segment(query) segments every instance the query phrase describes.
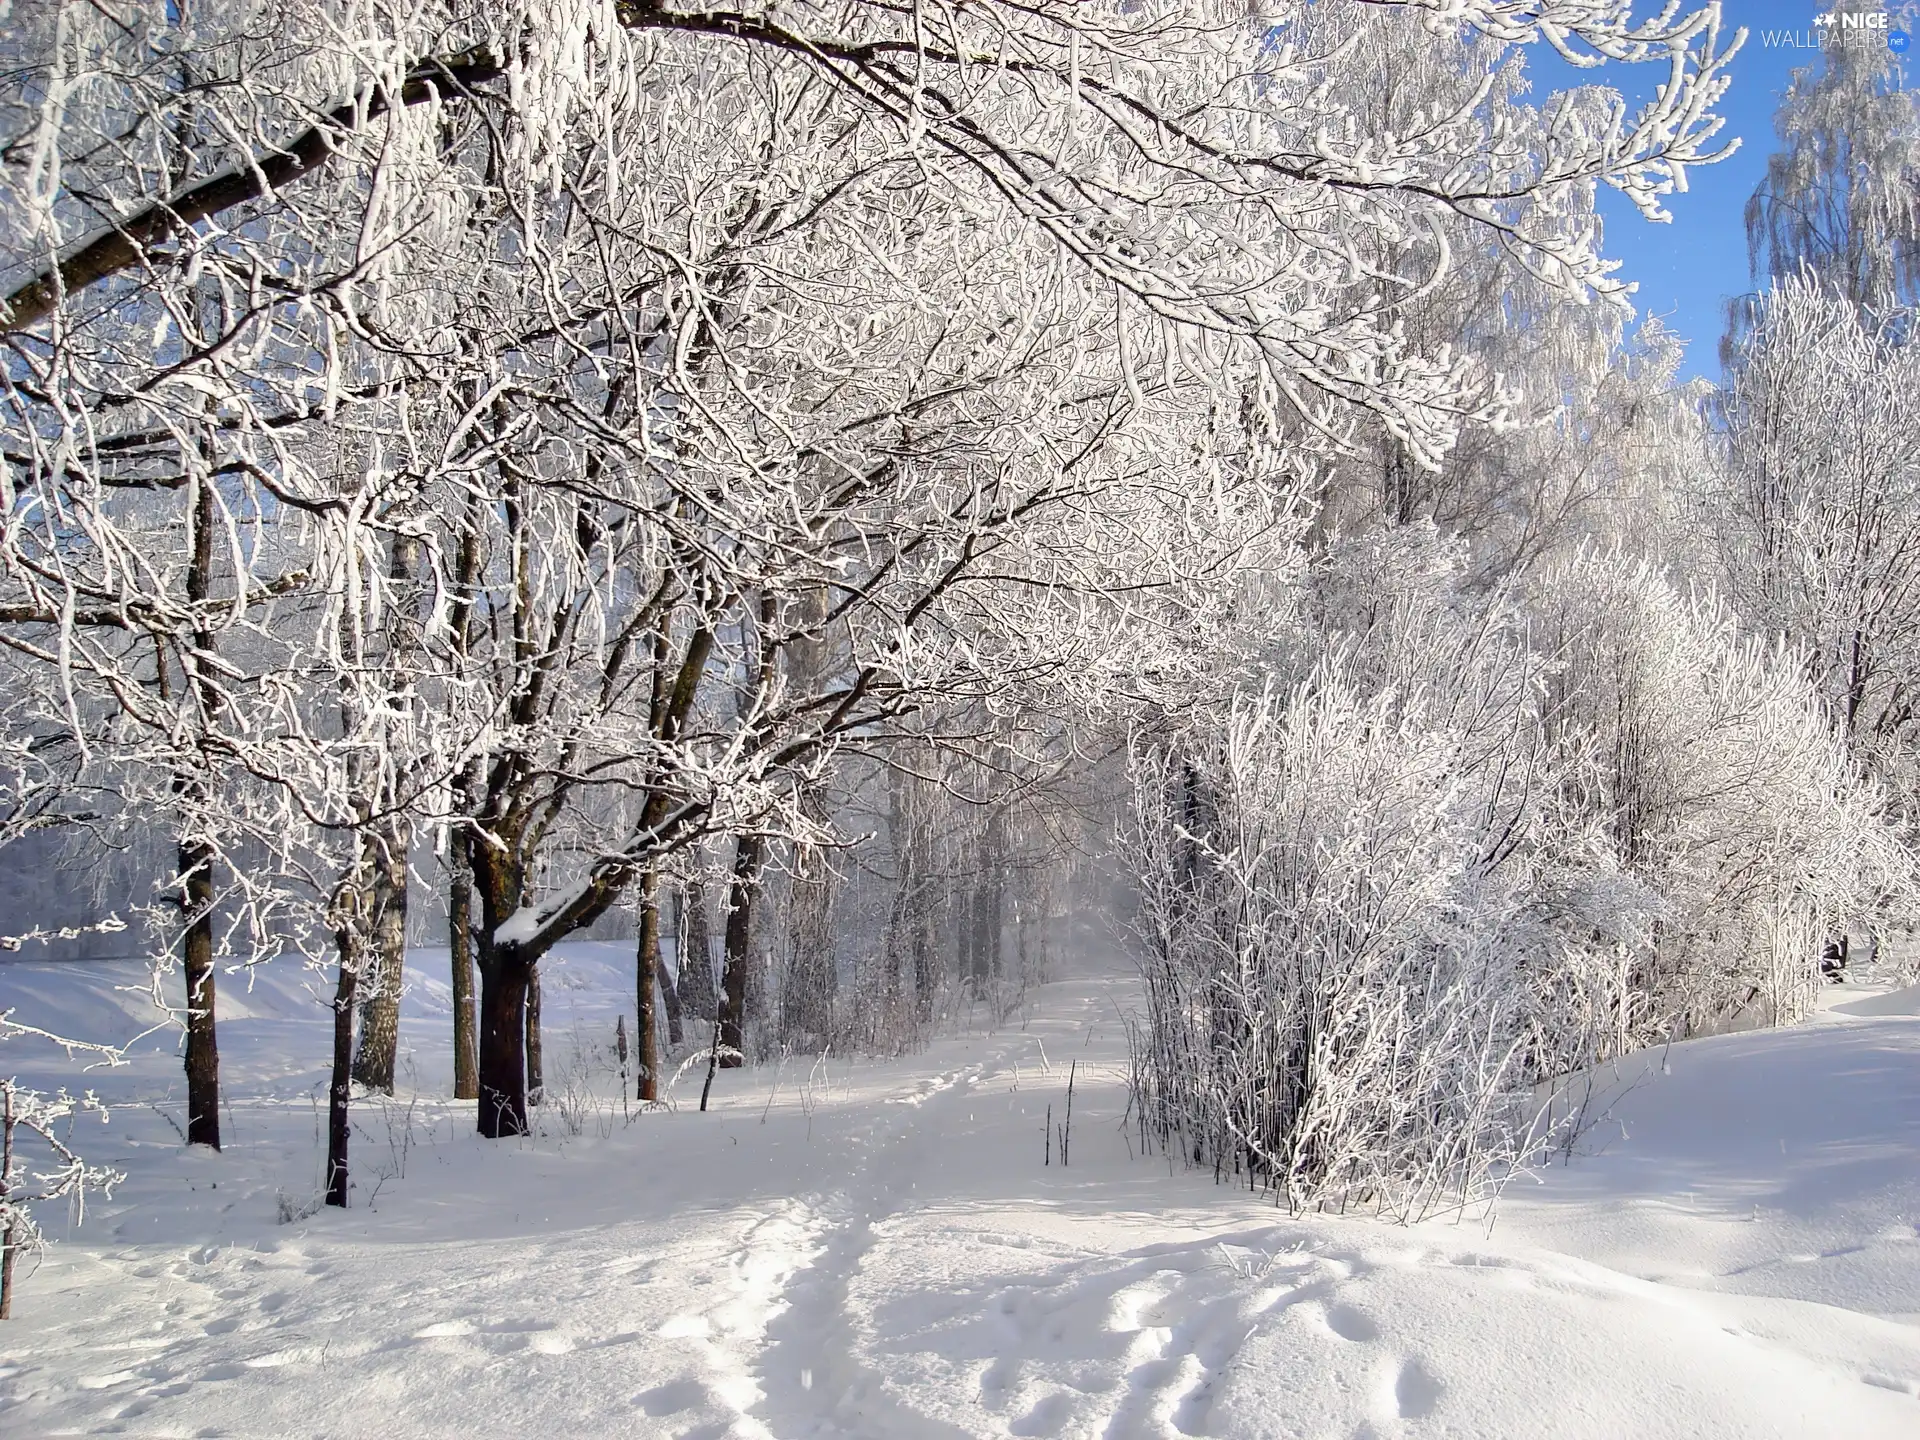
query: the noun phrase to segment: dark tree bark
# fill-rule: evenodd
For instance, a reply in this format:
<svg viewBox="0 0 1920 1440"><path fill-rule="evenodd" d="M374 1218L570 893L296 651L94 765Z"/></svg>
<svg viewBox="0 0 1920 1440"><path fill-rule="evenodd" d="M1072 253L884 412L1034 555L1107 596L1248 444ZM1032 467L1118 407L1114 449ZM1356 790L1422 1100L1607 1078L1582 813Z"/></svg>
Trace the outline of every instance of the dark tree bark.
<svg viewBox="0 0 1920 1440"><path fill-rule="evenodd" d="M178 858L182 873L182 908L184 920L182 955L187 1000L185 1058L188 1116L186 1130L189 1143L221 1149L219 1114L219 1067L216 1022L216 967L214 961L214 859L212 847L197 841L180 845Z"/></svg>
<svg viewBox="0 0 1920 1440"><path fill-rule="evenodd" d="M339 971L334 1001L332 1062L329 1092L329 1106L326 1205L347 1208L349 1183L348 1157L354 1023L361 959L351 934L343 932L336 937Z"/></svg>
<svg viewBox="0 0 1920 1440"><path fill-rule="evenodd" d="M9 1198L15 1124L13 1084L9 1081L0 1087L0 1203ZM0 1321L11 1319L16 1255L14 1224L10 1220L0 1231Z"/></svg>
<svg viewBox="0 0 1920 1440"><path fill-rule="evenodd" d="M747 994L753 907L758 888L764 840L758 835L742 835L736 842L735 858L728 893L728 906L724 934L723 996L720 1010L719 1043L735 1053L720 1056L722 1068L736 1068L743 1064Z"/></svg>
<svg viewBox="0 0 1920 1440"><path fill-rule="evenodd" d="M454 1037L454 1098L478 1099L479 1086L475 1012L473 906L474 895L473 834L466 825L455 823L449 831L449 890L448 919ZM475 592L484 568L476 518L471 511L478 502L470 499L467 520L460 532L457 546L450 630L458 659L463 665L471 649ZM483 784L482 764L477 760L457 773L452 786L456 815L469 815Z"/></svg>
<svg viewBox="0 0 1920 1440"><path fill-rule="evenodd" d="M197 222L291 184L330 159L343 136L390 110L395 96L376 86L365 97L338 107L280 147L137 210L120 220L112 231L73 251L51 270L17 288L7 298L7 312L0 320L0 334L28 329L51 314L63 293L75 292L132 267L173 236ZM503 69L484 49L464 55L431 60L416 68L403 84L397 98L401 106L416 105L499 77Z"/></svg>
<svg viewBox="0 0 1920 1440"><path fill-rule="evenodd" d="M478 1073L478 1130L487 1139L528 1134L526 1052L528 993L531 969L509 946L490 964L481 965L481 980Z"/></svg>
<svg viewBox="0 0 1920 1440"><path fill-rule="evenodd" d="M185 1058L189 1143L221 1149L214 951L215 848L206 840L183 838L177 850L181 877L182 959L187 998ZM186 597L191 608L203 608L211 597L215 519L211 478L201 475L194 481L190 520ZM182 657L182 671L204 714L215 713L218 693L204 675L201 657L213 653L217 638L210 629L196 627L194 634L195 655ZM198 772L186 774L179 787L190 814L206 796L207 778Z"/></svg>
<svg viewBox="0 0 1920 1440"><path fill-rule="evenodd" d="M660 947L657 867L649 866L640 879L639 930L636 963L637 1019L636 1032L636 1058L639 1100L647 1102L659 1101L659 1054L655 992L660 970Z"/></svg>

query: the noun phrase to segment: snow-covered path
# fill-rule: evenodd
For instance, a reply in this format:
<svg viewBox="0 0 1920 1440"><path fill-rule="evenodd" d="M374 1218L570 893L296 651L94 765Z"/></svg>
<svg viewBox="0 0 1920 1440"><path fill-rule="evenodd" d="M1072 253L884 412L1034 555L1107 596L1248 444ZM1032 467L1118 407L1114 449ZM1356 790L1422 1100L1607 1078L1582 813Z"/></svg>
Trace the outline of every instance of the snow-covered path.
<svg viewBox="0 0 1920 1440"><path fill-rule="evenodd" d="M433 1096L362 1110L356 1209L280 1222L277 1199L310 1193L317 1151L311 1090L325 1036L298 994L266 992L224 1031L234 1142L223 1155L185 1155L161 1113L129 1105L91 1147L132 1176L22 1289L20 1318L0 1333L0 1435L539 1436L919 1440L923 1437L1916 1436L1920 1422L1920 1020L1906 1014L1836 1014L1800 1031L1709 1040L1647 1058L1573 1160L1510 1192L1494 1225L1286 1219L1255 1198L1135 1151L1122 1124L1126 975L1088 974L1040 990L1022 1022L947 1039L900 1062L794 1062L723 1075L713 1113L682 1107L623 1123L604 1073L599 1111L584 1099L587 1050L625 989L619 949L579 946L550 986L550 1052L584 1036L543 1114L550 1134L523 1144L486 1145L468 1136L470 1111ZM172 1060L156 1054L108 1080L126 1097L166 1092ZM0 971L11 1000L64 1004L46 972ZM1060 1123L1073 1076L1070 1166L1044 1140L1047 1111ZM441 1028L424 985L411 1024L416 1039Z"/></svg>

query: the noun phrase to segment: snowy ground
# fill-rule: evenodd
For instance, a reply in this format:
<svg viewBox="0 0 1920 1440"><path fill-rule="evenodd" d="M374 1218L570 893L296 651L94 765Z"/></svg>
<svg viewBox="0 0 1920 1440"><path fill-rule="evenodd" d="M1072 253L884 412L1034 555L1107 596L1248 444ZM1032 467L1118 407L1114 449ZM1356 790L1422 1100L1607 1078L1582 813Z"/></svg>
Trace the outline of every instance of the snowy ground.
<svg viewBox="0 0 1920 1440"><path fill-rule="evenodd" d="M1580 1154L1509 1191L1493 1223L1289 1221L1255 1198L1131 1151L1121 1121L1124 975L1084 975L1038 991L1023 1024L947 1039L904 1061L776 1065L722 1076L714 1113L696 1114L698 1074L681 1081L678 1109L622 1120L613 1079L589 1064L627 990L626 946L575 945L547 969L550 1099L537 1140L488 1145L471 1137L471 1108L442 1100L444 1001L425 951L408 1019L419 1097L360 1108L355 1209L284 1221L317 1187L324 1016L294 976L265 975L251 998L230 986L221 1038L232 1109L224 1154L185 1154L172 1128L180 1089L171 1055L154 1053L98 1083L126 1105L88 1147L131 1177L30 1276L0 1341L0 1435L480 1436L843 1437L860 1440L1001 1436L1915 1437L1920 1431L1920 1010L1913 994L1847 1001L1807 1028L1676 1046L1621 1076ZM92 1031L136 1028L138 1002L114 999L109 967L0 966L0 1005ZM1043 1164L1046 1107L1059 1119L1076 1069L1070 1168ZM58 1072L12 1046L7 1060L45 1083Z"/></svg>

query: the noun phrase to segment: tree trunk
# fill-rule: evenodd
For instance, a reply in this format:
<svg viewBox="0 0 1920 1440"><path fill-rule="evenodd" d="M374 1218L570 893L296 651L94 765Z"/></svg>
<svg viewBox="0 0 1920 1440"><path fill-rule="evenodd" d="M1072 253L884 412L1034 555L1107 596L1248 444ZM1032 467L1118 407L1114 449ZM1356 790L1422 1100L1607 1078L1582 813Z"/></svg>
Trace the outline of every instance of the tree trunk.
<svg viewBox="0 0 1920 1440"><path fill-rule="evenodd" d="M10 1197L13 1156L13 1140L15 1125L13 1083L0 1080L0 1205ZM0 1320L10 1319L14 1284L15 1263L14 1224L10 1219L0 1231Z"/></svg>
<svg viewBox="0 0 1920 1440"><path fill-rule="evenodd" d="M215 847L208 840L182 838L177 849L182 889L183 967L187 996L185 1064L187 1084L188 1142L220 1150L218 1061L213 927ZM194 479L185 588L189 606L198 610L211 598L215 501L211 478L201 474ZM204 673L202 657L213 653L217 638L210 628L195 628L192 653L181 653L182 675L203 715L210 717L219 710L220 695ZM207 780L203 772L185 775L179 791L189 802L207 799ZM200 822L189 814L183 817L189 826Z"/></svg>
<svg viewBox="0 0 1920 1440"><path fill-rule="evenodd" d="M909 793L905 798L906 828L908 856L905 864L914 877L906 912L914 984L915 1014L921 1025L930 1022L939 979L933 929L934 859L931 829L920 795Z"/></svg>
<svg viewBox="0 0 1920 1440"><path fill-rule="evenodd" d="M658 1071L659 1066L658 1025L655 996L660 964L658 885L658 868L650 865L643 873L640 884L639 929L636 964L637 1018L635 1044L639 1100L653 1103L659 1100Z"/></svg>
<svg viewBox="0 0 1920 1440"><path fill-rule="evenodd" d="M461 822L470 815L483 786L483 760L478 755L455 775L451 789L455 822L449 832L449 937L454 1033L454 1098L477 1099L479 1094L473 967L474 955L473 909L475 880L474 832ZM460 532L455 559L450 624L457 666L464 670L471 647L474 618L474 594L485 564L478 538L478 493L469 495L467 519Z"/></svg>
<svg viewBox="0 0 1920 1440"><path fill-rule="evenodd" d="M186 1130L188 1142L220 1150L218 1050L216 1027L216 970L214 962L214 910L213 847L200 842L181 843L178 854L182 874L183 966L187 998L185 1060L188 1117Z"/></svg>
<svg viewBox="0 0 1920 1440"><path fill-rule="evenodd" d="M983 847L983 865L978 880L976 921L980 931L975 945L985 979L991 984L1004 978L1004 918L1007 851L1004 816L997 812L989 816Z"/></svg>
<svg viewBox="0 0 1920 1440"><path fill-rule="evenodd" d="M677 989L682 1007L691 1017L711 1022L717 1018L717 993L714 981L710 934L704 888L696 882L688 881L680 897L680 943L678 949Z"/></svg>
<svg viewBox="0 0 1920 1440"><path fill-rule="evenodd" d="M454 1098L475 1099L480 1095L475 1030L475 1004L471 924L472 884L469 854L470 838L464 828L455 827L449 838L451 877L449 891L449 938L454 1037Z"/></svg>
<svg viewBox="0 0 1920 1440"><path fill-rule="evenodd" d="M675 947L675 965L671 974L663 963L657 966L661 998L664 1003L667 1021L669 1052L677 1051L684 1041L683 1003L679 992L680 974L685 965L685 926L678 912L681 907L676 903L674 931Z"/></svg>
<svg viewBox="0 0 1920 1440"><path fill-rule="evenodd" d="M326 1205L344 1208L348 1205L349 1110L351 1095L354 1018L361 960L351 935L343 933L336 937L339 969L334 1003L332 1064L329 1091L329 1106Z"/></svg>
<svg viewBox="0 0 1920 1440"><path fill-rule="evenodd" d="M524 1063L527 1104L536 1106L542 1102L544 1086L540 970L537 962L529 968L524 1001L525 1029Z"/></svg>
<svg viewBox="0 0 1920 1440"><path fill-rule="evenodd" d="M837 981L832 922L834 894L833 877L822 853L810 847L793 847L793 871L784 908L787 934L786 971L780 997L778 1037L783 1048L819 1053L832 1044Z"/></svg>
<svg viewBox="0 0 1920 1440"><path fill-rule="evenodd" d="M394 1093L398 1029L406 943L412 825L398 803L407 768L404 748L388 745L392 771L381 780L381 807L387 814L374 831L372 864L370 985L362 984L364 1012L353 1076L369 1088ZM418 622L420 543L416 537L396 532L391 541L389 576L394 591L386 622L386 723L394 736L398 719L413 710L412 686L419 636Z"/></svg>
<svg viewBox="0 0 1920 1440"><path fill-rule="evenodd" d="M371 959L372 994L363 1001L361 1030L352 1076L368 1088L392 1094L395 1087L398 1027L405 951L408 907L408 876L407 853L411 840L411 827L400 820L383 825L376 839L372 870L373 952Z"/></svg>
<svg viewBox="0 0 1920 1440"><path fill-rule="evenodd" d="M734 864L728 892L728 906L724 935L723 997L720 1012L720 1044L734 1052L720 1057L722 1068L735 1068L743 1064L752 910L758 884L764 841L758 835L744 835L737 839Z"/></svg>
<svg viewBox="0 0 1920 1440"><path fill-rule="evenodd" d="M478 1057L478 1127L480 1135L492 1139L529 1133L526 1105L526 1038L529 1029L527 1007L531 970L510 951L481 969L480 1019Z"/></svg>
<svg viewBox="0 0 1920 1440"><path fill-rule="evenodd" d="M916 1014L922 1023L930 1021L933 1013L933 1004L938 984L935 963L935 951L929 918L922 903L913 919L911 934L912 958L915 980L915 998Z"/></svg>
<svg viewBox="0 0 1920 1440"><path fill-rule="evenodd" d="M889 1024L901 1024L901 976L905 943L918 881L903 790L904 783L897 770L888 771L888 841L895 860L896 878L889 910L884 950L883 997ZM903 1045L907 1037L904 1033L894 1038Z"/></svg>
<svg viewBox="0 0 1920 1440"><path fill-rule="evenodd" d="M1391 527L1405 526L1413 519L1416 506L1415 488L1417 471L1407 446L1395 436L1386 434L1382 443L1382 509L1386 524Z"/></svg>

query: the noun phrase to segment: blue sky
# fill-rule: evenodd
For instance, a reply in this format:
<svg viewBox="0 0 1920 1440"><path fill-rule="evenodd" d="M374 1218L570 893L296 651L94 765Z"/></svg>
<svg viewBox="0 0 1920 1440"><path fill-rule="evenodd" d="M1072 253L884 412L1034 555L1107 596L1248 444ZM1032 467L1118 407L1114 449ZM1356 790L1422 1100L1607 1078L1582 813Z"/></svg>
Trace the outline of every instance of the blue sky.
<svg viewBox="0 0 1920 1440"><path fill-rule="evenodd" d="M1732 62L1733 87L1719 108L1728 121L1725 132L1743 139L1738 152L1721 163L1692 171L1688 192L1671 197L1672 224L1648 225L1614 191L1602 191L1607 253L1623 262L1622 276L1639 284L1636 304L1641 314L1658 314L1689 343L1687 373L1717 378L1720 372L1717 352L1727 298L1750 290L1743 212L1774 148L1773 113L1793 69L1816 62L1817 51L1782 42L1781 31L1803 40L1811 36L1811 18L1826 6L1818 0L1722 0L1725 29L1747 28L1749 40ZM1532 47L1527 58L1536 92L1602 79L1632 96L1645 91L1658 67L1609 66L1597 73L1573 71L1543 46ZM1658 8L1650 1L1636 5L1636 14Z"/></svg>

